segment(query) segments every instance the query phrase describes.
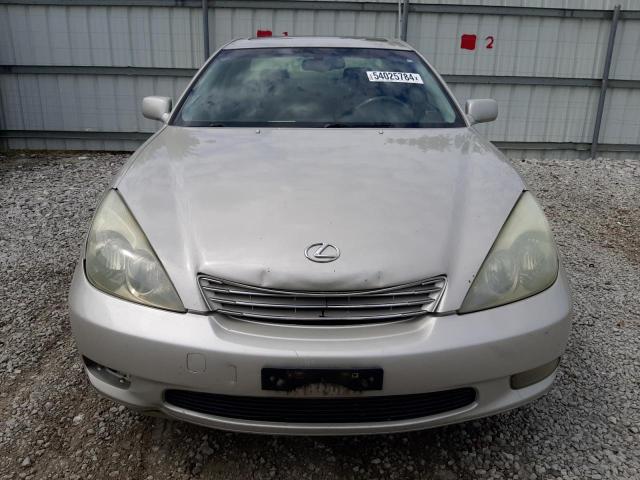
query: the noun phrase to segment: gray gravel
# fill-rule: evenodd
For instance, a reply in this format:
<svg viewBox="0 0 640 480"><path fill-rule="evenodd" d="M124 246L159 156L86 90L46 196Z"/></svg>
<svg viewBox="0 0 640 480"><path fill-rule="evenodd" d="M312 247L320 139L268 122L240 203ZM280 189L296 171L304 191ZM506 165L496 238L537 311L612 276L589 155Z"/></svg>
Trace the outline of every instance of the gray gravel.
<svg viewBox="0 0 640 480"><path fill-rule="evenodd" d="M66 305L67 290L83 235L100 194L125 160L125 155L52 153L0 155L0 478L130 478L134 479L239 478L395 478L452 479L505 478L640 479L640 309L638 305L640 273L640 162L632 160L512 160L543 204L553 226L573 287L575 303L574 328L556 385L548 395L529 406L491 418L418 433L364 437L307 438L255 436L219 432L182 423L142 417L97 396L85 379L70 335Z"/></svg>

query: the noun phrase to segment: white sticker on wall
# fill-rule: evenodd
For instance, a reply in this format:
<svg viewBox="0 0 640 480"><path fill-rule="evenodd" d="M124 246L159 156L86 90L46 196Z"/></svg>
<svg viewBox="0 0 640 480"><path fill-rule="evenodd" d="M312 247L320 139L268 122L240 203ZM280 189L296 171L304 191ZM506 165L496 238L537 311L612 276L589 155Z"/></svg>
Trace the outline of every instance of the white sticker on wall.
<svg viewBox="0 0 640 480"><path fill-rule="evenodd" d="M407 83L423 84L423 81L420 75L415 73L401 72L375 71L366 71L369 81L374 82L384 82Z"/></svg>

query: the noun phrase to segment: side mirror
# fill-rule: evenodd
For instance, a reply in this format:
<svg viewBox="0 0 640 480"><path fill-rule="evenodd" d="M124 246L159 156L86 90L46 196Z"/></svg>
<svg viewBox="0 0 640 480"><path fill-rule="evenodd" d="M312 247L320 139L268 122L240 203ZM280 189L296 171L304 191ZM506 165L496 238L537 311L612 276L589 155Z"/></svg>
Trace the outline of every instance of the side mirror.
<svg viewBox="0 0 640 480"><path fill-rule="evenodd" d="M477 123L490 122L496 119L498 115L498 105L496 101L492 99L471 99L466 101L465 108L465 112L472 125Z"/></svg>
<svg viewBox="0 0 640 480"><path fill-rule="evenodd" d="M143 99L142 106L142 112L144 117L155 120L166 122L169 118L172 107L172 100L170 97L154 96L148 96Z"/></svg>

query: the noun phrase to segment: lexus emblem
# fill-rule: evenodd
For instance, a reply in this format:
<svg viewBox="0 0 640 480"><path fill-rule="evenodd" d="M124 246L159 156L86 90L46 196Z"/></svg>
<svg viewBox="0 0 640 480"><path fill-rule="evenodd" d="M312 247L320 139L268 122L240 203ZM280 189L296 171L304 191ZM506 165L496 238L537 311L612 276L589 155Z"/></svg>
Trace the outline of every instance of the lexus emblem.
<svg viewBox="0 0 640 480"><path fill-rule="evenodd" d="M309 246L305 249L305 254L306 258L314 262L321 263L326 263L331 262L339 258L340 254L340 250L333 245L327 243L321 242L323 243L316 243Z"/></svg>

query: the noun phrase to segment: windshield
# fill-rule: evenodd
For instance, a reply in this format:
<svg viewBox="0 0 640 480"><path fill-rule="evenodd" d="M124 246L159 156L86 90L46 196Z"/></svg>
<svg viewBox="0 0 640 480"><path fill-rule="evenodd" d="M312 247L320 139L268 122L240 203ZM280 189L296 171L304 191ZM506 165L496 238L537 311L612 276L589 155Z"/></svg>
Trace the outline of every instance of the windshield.
<svg viewBox="0 0 640 480"><path fill-rule="evenodd" d="M180 105L172 121L173 125L212 127L240 126L303 127L388 127L408 128L461 127L465 126L459 111L426 64L413 51L351 48L261 48L222 50L202 73Z"/></svg>

